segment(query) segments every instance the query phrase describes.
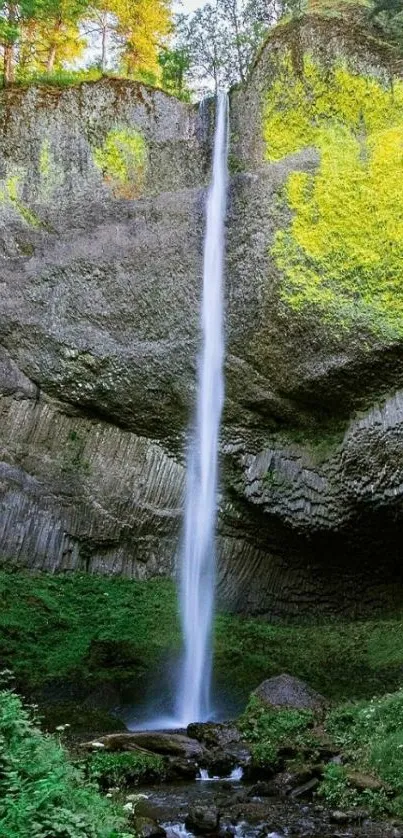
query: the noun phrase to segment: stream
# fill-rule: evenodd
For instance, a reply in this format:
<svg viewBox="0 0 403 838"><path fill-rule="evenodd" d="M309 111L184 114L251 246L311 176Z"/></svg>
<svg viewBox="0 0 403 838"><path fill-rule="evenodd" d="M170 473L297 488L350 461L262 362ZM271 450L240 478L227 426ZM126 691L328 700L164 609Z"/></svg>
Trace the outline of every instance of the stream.
<svg viewBox="0 0 403 838"><path fill-rule="evenodd" d="M202 834L218 835L222 838L296 838L364 838L402 838L403 834L397 824L373 821L360 812L348 813L332 811L318 804L302 802L288 798L265 798L254 795L252 785L231 778L189 783L175 783L141 788L140 793L145 796L136 807L136 814L154 819L165 829L168 838L193 838L194 833L188 826L189 813L197 809L220 814L219 828Z"/></svg>

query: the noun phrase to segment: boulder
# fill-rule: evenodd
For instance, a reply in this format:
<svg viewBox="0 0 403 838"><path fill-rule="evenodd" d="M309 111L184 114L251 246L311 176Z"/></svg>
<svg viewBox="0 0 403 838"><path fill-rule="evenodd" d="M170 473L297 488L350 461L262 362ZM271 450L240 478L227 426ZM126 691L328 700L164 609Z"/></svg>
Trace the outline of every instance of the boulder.
<svg viewBox="0 0 403 838"><path fill-rule="evenodd" d="M132 822L137 838L165 838L166 832L164 828L158 824L158 822L150 818L138 816L134 817Z"/></svg>
<svg viewBox="0 0 403 838"><path fill-rule="evenodd" d="M324 708L327 702L325 698L311 688L303 681L295 677L288 674L283 674L263 681L251 694L257 696L267 707L317 711Z"/></svg>
<svg viewBox="0 0 403 838"><path fill-rule="evenodd" d="M155 731L143 731L139 732L111 734L98 739L96 743L89 742L83 743L82 748L91 749L96 744L108 751L121 751L140 750L166 756L196 760L202 758L206 752L202 745L195 740L185 735Z"/></svg>
<svg viewBox="0 0 403 838"><path fill-rule="evenodd" d="M209 723L193 723L188 726L187 731L188 735L195 738L202 743L206 750L205 756L202 765L208 768L210 772L219 776L227 776L235 767L245 768L251 763L251 754L249 746L241 741L241 735L238 729L230 723L217 724L208 722Z"/></svg>
<svg viewBox="0 0 403 838"><path fill-rule="evenodd" d="M231 742L221 747L214 748L206 753L204 765L214 774L221 776L228 776L232 770L238 767L245 771L251 763L252 759L250 747L246 743L240 742Z"/></svg>
<svg viewBox="0 0 403 838"><path fill-rule="evenodd" d="M213 834L218 832L220 819L218 810L214 807L208 807L196 806L191 808L186 818L185 825L187 829L197 834Z"/></svg>
<svg viewBox="0 0 403 838"><path fill-rule="evenodd" d="M224 747L228 744L241 741L241 735L238 729L232 723L219 723L207 722L205 723L192 723L187 728L187 735L203 743L207 748Z"/></svg>

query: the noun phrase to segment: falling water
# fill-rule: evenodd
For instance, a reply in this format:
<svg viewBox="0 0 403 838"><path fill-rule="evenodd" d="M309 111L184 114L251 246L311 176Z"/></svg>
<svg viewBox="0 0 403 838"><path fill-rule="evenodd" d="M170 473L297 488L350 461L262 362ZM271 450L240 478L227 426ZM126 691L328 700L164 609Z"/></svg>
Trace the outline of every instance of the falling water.
<svg viewBox="0 0 403 838"><path fill-rule="evenodd" d="M184 657L178 693L178 716L182 724L208 719L210 712L210 689L212 656L211 635L215 573L215 532L217 497L218 441L223 398L223 362L224 352L223 329L223 299L224 231L226 208L228 133L228 101L226 93L218 93L217 101L212 182L208 194L204 248L202 320L203 342L199 360L197 409L195 434L189 454L183 545L181 559L181 612L184 640Z"/></svg>

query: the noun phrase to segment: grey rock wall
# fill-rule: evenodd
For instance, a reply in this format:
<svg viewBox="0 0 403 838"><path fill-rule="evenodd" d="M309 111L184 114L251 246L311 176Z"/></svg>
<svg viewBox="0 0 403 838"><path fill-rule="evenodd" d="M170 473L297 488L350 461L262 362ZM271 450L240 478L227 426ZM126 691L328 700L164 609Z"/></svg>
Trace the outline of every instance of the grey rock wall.
<svg viewBox="0 0 403 838"><path fill-rule="evenodd" d="M2 561L38 568L124 574L138 579L174 572L180 534L186 446L194 408L199 325L205 192L210 162L211 110L199 111L160 92L128 82L109 80L62 91L34 88L1 93L0 136L0 550ZM263 162L260 129L262 94L270 79L270 44L266 47L247 87L231 96L232 164L236 161L230 183L227 229L226 359L226 399L221 446L221 486L218 543L218 595L225 608L272 617L308 618L337 614L360 616L402 600L400 535L403 483L403 370L401 345L352 334L341 346L318 322L299 318L282 304L278 291L282 280L269 253L276 230L288 223L289 213L280 198L290 171L314 171L319 159L314 148L271 165ZM147 167L141 194L116 194L93 158L111 130L128 128L141 132L147 146ZM301 25L301 39L321 46L316 22ZM382 57L369 61L368 44L358 60L378 69ZM333 46L341 49L339 23L334 21Z"/></svg>

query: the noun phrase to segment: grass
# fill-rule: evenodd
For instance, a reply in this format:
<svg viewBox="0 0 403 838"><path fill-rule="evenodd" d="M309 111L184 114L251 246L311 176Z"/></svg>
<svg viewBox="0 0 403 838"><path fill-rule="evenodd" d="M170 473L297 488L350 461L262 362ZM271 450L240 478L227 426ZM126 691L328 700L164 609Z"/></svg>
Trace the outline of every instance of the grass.
<svg viewBox="0 0 403 838"><path fill-rule="evenodd" d="M397 689L400 684L403 661L403 619L399 616L390 619L343 623L337 622L308 626L295 626L273 625L258 619L243 619L229 615L219 615L216 625L216 670L219 684L224 687L229 677L232 691L244 700L248 692L266 678L286 672L301 678L328 698L337 701L365 698Z"/></svg>
<svg viewBox="0 0 403 838"><path fill-rule="evenodd" d="M85 685L86 690L107 685L145 684L160 665L179 653L181 640L174 586L171 581L162 579L143 582L74 573L56 575L0 570L0 666L14 671L18 689L27 696L48 685L59 684L63 693L64 684ZM307 681L312 687L332 700L366 699L400 687L403 662L403 619L399 616L390 619L351 623L332 623L300 627L268 624L262 620L222 614L217 617L215 631L215 676L217 692L226 692L233 704L243 707L251 691L264 679L286 671ZM79 711L76 722L85 728L87 723ZM71 706L61 721L71 721ZM66 691L62 701L69 703L69 695Z"/></svg>
<svg viewBox="0 0 403 838"><path fill-rule="evenodd" d="M163 89L157 75L151 71L142 71L129 75L122 73L109 70L102 70L96 66L79 69L80 70L57 69L52 72L34 72L27 74L18 74L12 85L24 87L39 85L66 88L79 85L86 82L93 82L108 78L114 78L137 82L150 86ZM0 88L4 86L4 78L0 83Z"/></svg>
<svg viewBox="0 0 403 838"><path fill-rule="evenodd" d="M172 583L166 580L152 581L146 584L123 579L79 574L53 575L47 574L31 575L27 573L0 571L0 664L13 670L18 682L34 688L54 679L67 678L94 683L127 679L131 673L139 677L156 666L164 651L179 645L179 631Z"/></svg>
<svg viewBox="0 0 403 838"><path fill-rule="evenodd" d="M10 838L127 838L131 833L122 809L102 798L96 786L85 780L83 772L71 763L64 749L55 737L43 734L37 726L31 712L24 708L19 697L9 690L2 689L0 696L0 835Z"/></svg>

